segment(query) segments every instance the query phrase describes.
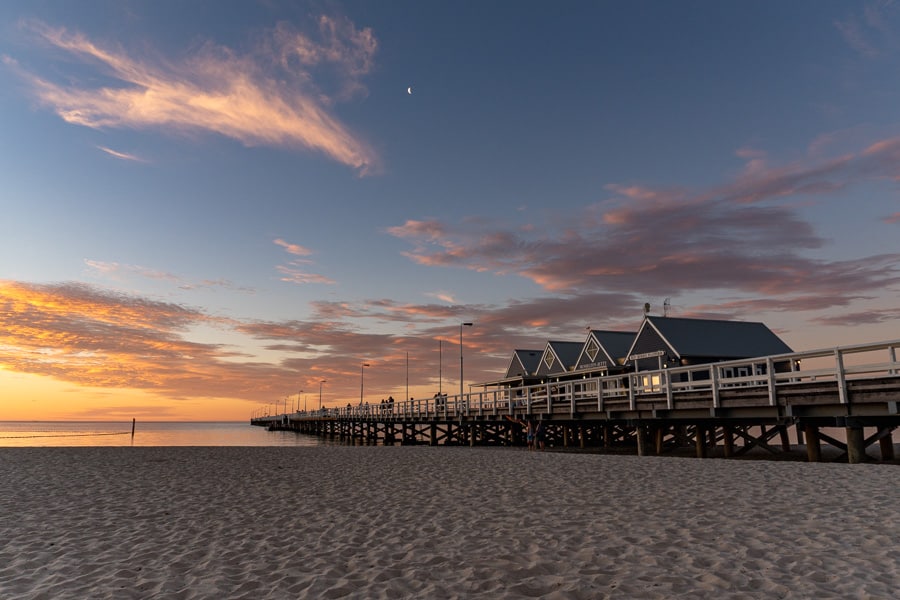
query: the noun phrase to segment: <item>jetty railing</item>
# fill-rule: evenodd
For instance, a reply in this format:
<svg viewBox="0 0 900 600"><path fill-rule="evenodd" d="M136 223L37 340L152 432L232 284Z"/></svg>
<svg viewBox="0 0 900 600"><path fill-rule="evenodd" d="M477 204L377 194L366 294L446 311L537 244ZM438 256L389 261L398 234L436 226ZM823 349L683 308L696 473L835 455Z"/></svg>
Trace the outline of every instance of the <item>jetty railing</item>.
<svg viewBox="0 0 900 600"><path fill-rule="evenodd" d="M466 393L459 395L436 394L433 398L403 400L390 403L353 405L292 413L295 418L387 418L456 419L460 417L567 413L672 410L684 399L708 403L710 409L721 408L724 394L731 392L764 392L762 398L771 406L779 405L779 394L787 389L815 382L836 384L840 404L849 402L848 382L869 379L900 378L899 340L888 341L704 364L675 366L660 369L567 380L577 373L550 376L549 381L536 385Z"/></svg>

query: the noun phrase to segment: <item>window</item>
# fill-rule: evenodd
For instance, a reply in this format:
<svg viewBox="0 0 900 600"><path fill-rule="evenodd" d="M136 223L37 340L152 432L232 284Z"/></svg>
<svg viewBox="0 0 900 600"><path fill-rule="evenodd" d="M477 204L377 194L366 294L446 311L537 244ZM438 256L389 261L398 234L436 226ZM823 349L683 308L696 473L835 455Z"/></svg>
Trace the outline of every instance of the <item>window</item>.
<svg viewBox="0 0 900 600"><path fill-rule="evenodd" d="M551 351L547 350L544 355L543 360L548 369L552 369L555 362L555 357Z"/></svg>

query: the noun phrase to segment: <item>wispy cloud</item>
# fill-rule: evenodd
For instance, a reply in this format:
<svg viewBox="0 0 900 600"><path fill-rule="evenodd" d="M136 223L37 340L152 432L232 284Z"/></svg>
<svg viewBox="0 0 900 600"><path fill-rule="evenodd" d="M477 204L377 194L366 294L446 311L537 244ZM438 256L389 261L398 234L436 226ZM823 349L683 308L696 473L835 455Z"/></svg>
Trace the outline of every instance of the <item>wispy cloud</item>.
<svg viewBox="0 0 900 600"><path fill-rule="evenodd" d="M102 146L97 146L98 149L113 157L123 160L137 162L147 162L146 160L136 155L128 153L118 151Z"/></svg>
<svg viewBox="0 0 900 600"><path fill-rule="evenodd" d="M848 7L861 10L842 19L834 21L834 25L847 45L858 54L868 59L874 59L890 54L896 49L897 41L896 35L892 30L890 23L889 12L896 12L898 6L891 0L877 0L864 3L848 4Z"/></svg>
<svg viewBox="0 0 900 600"><path fill-rule="evenodd" d="M216 279L190 280L176 274L156 269L135 265L115 262L86 259L83 261L91 271L113 280L130 277L136 277L153 280L169 282L181 289L186 290L214 288L222 288L244 292L254 292L252 288L238 285L226 279Z"/></svg>
<svg viewBox="0 0 900 600"><path fill-rule="evenodd" d="M283 23L268 33L254 52L243 54L208 42L192 55L169 60L136 58L119 46L93 40L82 34L32 21L25 25L46 43L70 56L96 66L100 74L115 80L115 85L97 86L95 76L56 82L29 71L7 56L5 63L19 72L30 84L37 98L67 122L97 129L113 128L156 129L166 131L208 131L236 139L249 146L260 145L303 148L317 151L364 174L378 169L378 158L374 151L332 114L331 104L365 92L361 79L371 69L378 44L370 28L358 29L346 19L320 17L316 34L311 36ZM328 70L326 80L338 82L332 91L316 83L323 70Z"/></svg>
<svg viewBox="0 0 900 600"><path fill-rule="evenodd" d="M298 256L307 256L313 254L312 250L304 247L297 244L293 244L285 241L281 238L274 240L274 243L284 248L290 254Z"/></svg>
<svg viewBox="0 0 900 600"><path fill-rule="evenodd" d="M303 258L293 258L285 264L276 266L276 270L281 274L281 281L290 283L301 284L335 284L335 281L323 275L309 272L308 266L314 264L311 259ZM273 243L284 248L287 253L296 257L305 257L314 254L313 251L300 245L288 242L278 237Z"/></svg>
<svg viewBox="0 0 900 600"><path fill-rule="evenodd" d="M433 298L449 304L453 304L456 302L453 294L449 292L445 291L438 291L434 292L426 292L424 296Z"/></svg>

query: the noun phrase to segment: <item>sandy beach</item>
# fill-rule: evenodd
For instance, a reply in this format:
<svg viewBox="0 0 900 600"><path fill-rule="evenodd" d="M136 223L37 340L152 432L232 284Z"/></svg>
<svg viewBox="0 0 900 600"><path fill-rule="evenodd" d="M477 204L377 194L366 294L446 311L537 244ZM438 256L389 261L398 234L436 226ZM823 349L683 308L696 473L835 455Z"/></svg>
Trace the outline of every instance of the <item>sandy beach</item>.
<svg viewBox="0 0 900 600"><path fill-rule="evenodd" d="M0 461L0 598L34 599L89 598L273 599L307 598L893 598L900 587L900 469L892 465L858 465L542 453L496 448L371 447L295 448L2 448Z"/></svg>

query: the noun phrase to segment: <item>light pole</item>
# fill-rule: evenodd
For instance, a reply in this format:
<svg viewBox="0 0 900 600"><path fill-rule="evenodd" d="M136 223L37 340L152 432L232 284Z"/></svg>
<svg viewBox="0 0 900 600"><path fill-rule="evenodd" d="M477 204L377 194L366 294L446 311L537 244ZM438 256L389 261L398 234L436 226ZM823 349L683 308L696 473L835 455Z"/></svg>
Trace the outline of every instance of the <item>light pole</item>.
<svg viewBox="0 0 900 600"><path fill-rule="evenodd" d="M459 388L460 386L459 400L462 401L463 397L463 339L462 337L463 327L466 326L472 327L474 323L468 322L460 324L459 333L460 357L460 379Z"/></svg>
<svg viewBox="0 0 900 600"><path fill-rule="evenodd" d="M360 398L360 406L364 405L363 404L363 392L364 372L364 368L371 366L367 363L362 363L361 366L361 375Z"/></svg>
<svg viewBox="0 0 900 600"><path fill-rule="evenodd" d="M297 406L297 412L299 412L300 408L300 402L301 394L305 393L304 392L302 389L298 391ZM305 410L305 405L304 407L304 412Z"/></svg>
<svg viewBox="0 0 900 600"><path fill-rule="evenodd" d="M322 385L328 380L321 380L319 383L319 410L323 409L322 408Z"/></svg>

